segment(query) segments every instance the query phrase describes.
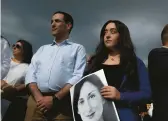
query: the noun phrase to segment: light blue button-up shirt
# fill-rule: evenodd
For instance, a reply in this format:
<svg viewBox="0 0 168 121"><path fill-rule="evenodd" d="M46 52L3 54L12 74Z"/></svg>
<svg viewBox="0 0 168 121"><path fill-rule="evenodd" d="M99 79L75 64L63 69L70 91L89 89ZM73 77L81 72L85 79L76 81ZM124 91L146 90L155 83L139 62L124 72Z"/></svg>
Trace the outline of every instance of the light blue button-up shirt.
<svg viewBox="0 0 168 121"><path fill-rule="evenodd" d="M82 45L71 42L68 40L66 40L59 44L55 43L49 45L45 45L39 48L37 52L35 53L33 57L26 76L25 81L26 85L30 83L37 83L37 85L41 92L49 92L58 91L62 88L68 83L72 85L78 82L83 75L84 70L86 65L86 53L84 48Z"/></svg>

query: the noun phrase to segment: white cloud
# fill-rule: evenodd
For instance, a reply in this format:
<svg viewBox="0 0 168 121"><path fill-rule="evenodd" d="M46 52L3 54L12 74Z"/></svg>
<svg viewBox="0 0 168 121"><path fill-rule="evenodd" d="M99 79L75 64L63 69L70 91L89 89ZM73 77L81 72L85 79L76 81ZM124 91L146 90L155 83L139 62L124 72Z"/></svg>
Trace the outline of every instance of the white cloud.
<svg viewBox="0 0 168 121"><path fill-rule="evenodd" d="M153 40L160 37L160 33L162 28L161 28L160 24L155 21L154 20L149 22L149 20L145 18L140 17L142 18L137 17L131 18L130 17L125 21L128 26L132 37L136 45L141 46L143 46L147 44L148 43L153 43Z"/></svg>
<svg viewBox="0 0 168 121"><path fill-rule="evenodd" d="M9 10L3 10L2 13L2 33L4 33L6 35L11 36L17 38L21 38L26 39L32 41L37 39L35 38L39 38L39 35L36 34L39 33L41 33L42 30L46 30L47 27L49 30L50 25L49 21L48 21L40 16L35 16L31 14L28 14L32 16L30 17L26 17L29 19L25 20L25 16L21 16L16 14L13 12ZM34 32L35 30L37 33Z"/></svg>
<svg viewBox="0 0 168 121"><path fill-rule="evenodd" d="M25 28L23 23L25 22L18 16L11 11L7 10L9 11L3 10L2 13L2 32L5 34L19 38L26 38L33 39L35 36Z"/></svg>
<svg viewBox="0 0 168 121"><path fill-rule="evenodd" d="M33 15L32 15L30 20L29 18L29 22L30 22L32 27L43 28L50 28L51 27L50 23L50 19L48 20L43 18L43 17L35 15Z"/></svg>

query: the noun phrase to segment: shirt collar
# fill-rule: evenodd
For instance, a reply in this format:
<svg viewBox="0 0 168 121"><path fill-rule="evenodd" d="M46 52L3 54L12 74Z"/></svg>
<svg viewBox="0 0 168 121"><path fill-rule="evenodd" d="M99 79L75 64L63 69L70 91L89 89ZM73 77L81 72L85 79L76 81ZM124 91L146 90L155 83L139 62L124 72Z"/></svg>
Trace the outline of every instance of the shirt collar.
<svg viewBox="0 0 168 121"><path fill-rule="evenodd" d="M168 47L166 46L161 46L164 48L168 49Z"/></svg>
<svg viewBox="0 0 168 121"><path fill-rule="evenodd" d="M61 45L67 44L71 44L70 40L68 39L65 40L60 43L57 43L54 39L53 42L51 45L51 46L56 45L60 46Z"/></svg>

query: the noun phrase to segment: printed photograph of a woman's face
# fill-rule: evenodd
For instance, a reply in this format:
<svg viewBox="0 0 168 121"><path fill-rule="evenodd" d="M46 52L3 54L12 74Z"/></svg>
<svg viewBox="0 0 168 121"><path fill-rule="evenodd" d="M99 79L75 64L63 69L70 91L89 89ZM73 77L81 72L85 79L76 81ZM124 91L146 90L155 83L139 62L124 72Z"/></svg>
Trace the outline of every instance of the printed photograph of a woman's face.
<svg viewBox="0 0 168 121"><path fill-rule="evenodd" d="M92 75L85 78L79 83L75 85L74 94L74 103L73 101L74 112L75 120L78 121L104 121L103 116L103 106L105 102L105 99L101 96L100 91L103 86L104 86L100 80L98 76L94 75Z"/></svg>

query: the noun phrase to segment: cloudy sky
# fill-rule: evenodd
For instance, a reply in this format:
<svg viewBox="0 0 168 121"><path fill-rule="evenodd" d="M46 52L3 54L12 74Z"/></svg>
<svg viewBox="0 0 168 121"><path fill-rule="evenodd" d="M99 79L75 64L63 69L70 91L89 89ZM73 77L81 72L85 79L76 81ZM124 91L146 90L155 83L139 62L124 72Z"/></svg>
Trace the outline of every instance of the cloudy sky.
<svg viewBox="0 0 168 121"><path fill-rule="evenodd" d="M107 20L112 19L117 19L125 23L129 27L131 34L134 45L135 43L136 51L137 55L146 62L149 51L153 48L161 46L160 34L162 29L164 25L168 23L168 19L167 10L168 0L1 0L1 31L4 36L9 40L11 44L15 43L17 39L25 39L32 43L34 52L42 45L46 44L51 43L53 39L50 28L51 28L50 23L51 17L54 12L59 10L64 11L69 13L73 16L74 20L74 28L71 34L72 40L85 46L87 53L90 54L94 52L95 48L99 41L100 30L103 25Z"/></svg>

